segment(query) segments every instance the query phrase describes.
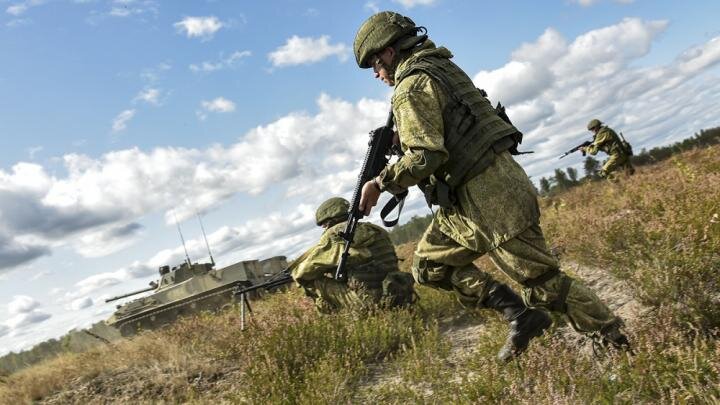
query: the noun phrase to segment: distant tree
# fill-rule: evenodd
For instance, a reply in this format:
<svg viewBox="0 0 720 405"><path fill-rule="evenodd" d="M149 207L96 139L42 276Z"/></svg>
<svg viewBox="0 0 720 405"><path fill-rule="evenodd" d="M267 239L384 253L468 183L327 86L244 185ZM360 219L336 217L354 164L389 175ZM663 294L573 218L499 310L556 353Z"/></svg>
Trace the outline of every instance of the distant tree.
<svg viewBox="0 0 720 405"><path fill-rule="evenodd" d="M589 179L595 179L598 177L598 173L600 168L600 162L590 156L587 156L584 162L584 169L585 177Z"/></svg>
<svg viewBox="0 0 720 405"><path fill-rule="evenodd" d="M555 169L554 176L554 180L557 188L561 190L565 190L571 187L571 185L572 185L564 171L560 169Z"/></svg>
<svg viewBox="0 0 720 405"><path fill-rule="evenodd" d="M572 167L568 167L566 170L568 176L570 181L573 185L578 183L578 173L576 169Z"/></svg>
<svg viewBox="0 0 720 405"><path fill-rule="evenodd" d="M551 187L551 183L550 182L547 178L543 177L540 180L540 194L543 195L548 195L550 191Z"/></svg>

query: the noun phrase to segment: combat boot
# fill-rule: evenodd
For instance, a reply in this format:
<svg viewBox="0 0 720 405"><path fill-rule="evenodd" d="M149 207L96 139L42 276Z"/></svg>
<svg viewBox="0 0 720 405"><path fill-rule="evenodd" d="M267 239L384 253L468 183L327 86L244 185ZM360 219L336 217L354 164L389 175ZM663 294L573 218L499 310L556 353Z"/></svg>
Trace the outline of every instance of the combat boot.
<svg viewBox="0 0 720 405"><path fill-rule="evenodd" d="M611 324L606 326L600 330L599 335L600 344L606 348L611 347L618 350L622 350L633 353L627 336L620 330L625 324L619 319Z"/></svg>
<svg viewBox="0 0 720 405"><path fill-rule="evenodd" d="M506 362L522 353L527 347L532 338L542 335L547 328L553 323L550 317L543 311L526 307L521 298L506 285L494 281L486 299L483 303L485 307L494 309L502 313L504 319L510 322L510 330L506 341L496 357L502 362Z"/></svg>

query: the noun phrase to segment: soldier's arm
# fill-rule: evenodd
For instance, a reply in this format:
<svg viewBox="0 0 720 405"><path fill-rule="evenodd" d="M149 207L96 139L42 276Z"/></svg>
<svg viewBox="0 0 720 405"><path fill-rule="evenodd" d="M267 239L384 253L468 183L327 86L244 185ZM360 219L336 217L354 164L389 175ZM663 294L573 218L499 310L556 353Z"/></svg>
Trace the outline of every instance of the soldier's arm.
<svg viewBox="0 0 720 405"><path fill-rule="evenodd" d="M609 132L605 130L601 130L597 135L591 145L585 148L586 152L592 155L596 155L601 148L611 139Z"/></svg>
<svg viewBox="0 0 720 405"><path fill-rule="evenodd" d="M434 82L425 75L421 74L416 77L410 77L403 81L393 97L393 109L396 125L402 148L405 153L398 161L386 167L379 176L381 190L386 190L392 193L397 193L417 184L423 179L429 176L448 159L448 153L444 146L442 110L445 102L443 93Z"/></svg>
<svg viewBox="0 0 720 405"><path fill-rule="evenodd" d="M344 240L338 234L345 227L336 225L324 233L317 245L312 248L302 262L298 264L292 273L292 277L297 281L308 281L318 279L328 274L333 274L336 268L344 249ZM355 246L351 246L348 263L352 263L356 260L367 260L370 258L367 249L363 249Z"/></svg>

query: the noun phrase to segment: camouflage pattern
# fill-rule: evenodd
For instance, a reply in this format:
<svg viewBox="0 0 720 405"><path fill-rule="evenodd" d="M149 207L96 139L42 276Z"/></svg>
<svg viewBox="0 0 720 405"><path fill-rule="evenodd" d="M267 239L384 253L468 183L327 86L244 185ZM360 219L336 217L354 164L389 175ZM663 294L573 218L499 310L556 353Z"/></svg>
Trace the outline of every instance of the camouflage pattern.
<svg viewBox="0 0 720 405"><path fill-rule="evenodd" d="M460 303L470 308L481 307L494 280L492 276L476 267L472 262L486 253L468 249L441 232L435 218L417 245L413 262L413 275L418 283L454 292ZM538 286L523 288L523 301L530 307L540 307L549 310L555 309L552 304L559 296L564 279L569 279L570 285L565 302L566 308L564 312L573 327L579 332L588 333L596 332L619 321L609 308L589 289L581 282L571 278L561 271L559 275ZM536 278L559 267L559 263L549 251L539 225L533 225L515 238L510 240L488 253L494 264L512 279L522 285L528 280Z"/></svg>
<svg viewBox="0 0 720 405"><path fill-rule="evenodd" d="M595 127L599 127L602 123L597 119L591 119L587 125L587 129L589 130L593 130Z"/></svg>
<svg viewBox="0 0 720 405"><path fill-rule="evenodd" d="M630 156L623 147L621 139L613 129L603 125L595 136L591 145L585 148L586 152L592 155L596 155L600 151L604 152L610 156L604 164L600 172L601 176L606 178L613 179L613 172L623 168L627 174L634 174L634 169L630 161Z"/></svg>
<svg viewBox="0 0 720 405"><path fill-rule="evenodd" d="M370 57L387 47L392 45L399 39L407 35L414 34L417 30L414 22L409 18L397 13L388 11L384 11L375 14L366 20L361 26L356 34L353 45L353 49L357 64L361 68L370 68Z"/></svg>
<svg viewBox="0 0 720 405"><path fill-rule="evenodd" d="M337 281L332 278L344 248L344 241L339 235L345 228L347 222L341 222L325 230L318 243L305 253L301 261L293 266L292 278L304 288L308 295L315 299L316 305L321 312L328 312L348 307L359 308L372 304L379 304L383 294L383 281L390 272L398 271L398 260L388 232L375 224L361 222L357 225L355 236L347 262L348 283Z"/></svg>
<svg viewBox="0 0 720 405"><path fill-rule="evenodd" d="M456 204L451 208L438 208L432 222L418 244L413 261L413 274L418 283L453 291L464 306L480 307L487 296L492 277L472 264L475 259L487 253L501 270L520 283L558 270L559 265L547 248L539 223L540 214L534 189L524 170L515 162L508 151L499 153L488 168L455 190ZM396 86L392 99L392 104L401 146L405 155L380 173L381 189L394 193L414 185L433 174L448 159L452 159L444 145L445 139L443 113L447 104L446 96L438 84L421 71L408 77ZM564 311L578 331L594 332L616 321L610 310L589 290L577 281L571 281ZM529 305L549 308L560 293L561 282L568 277L560 272L556 276L533 288L527 288L523 297ZM410 57L398 65L395 77L401 77L402 73L414 59ZM420 52L436 49L429 39L419 48Z"/></svg>
<svg viewBox="0 0 720 405"><path fill-rule="evenodd" d="M349 211L350 205L346 199L339 197L333 197L323 202L316 211L316 224L321 227L325 222L345 216L347 216Z"/></svg>
<svg viewBox="0 0 720 405"><path fill-rule="evenodd" d="M451 61L452 55L449 50L429 45L415 52L403 62L403 69L395 74L396 87L408 89L408 94L413 92L413 86L424 86L423 82L431 79L441 87L446 97L442 111L444 147L453 158L446 161L434 171L435 183L442 181L452 189L477 175L490 165L499 151L506 150L515 145L515 141L521 139L522 135L513 125L503 120L482 91L478 90L464 71ZM425 187L426 196L429 192L431 201L441 202L444 198L438 195L438 191L445 192L442 187ZM409 88L403 85L403 81L409 77L416 76L421 72L429 76L414 81ZM445 202L438 205L449 206L449 201ZM501 148L499 140L504 140Z"/></svg>

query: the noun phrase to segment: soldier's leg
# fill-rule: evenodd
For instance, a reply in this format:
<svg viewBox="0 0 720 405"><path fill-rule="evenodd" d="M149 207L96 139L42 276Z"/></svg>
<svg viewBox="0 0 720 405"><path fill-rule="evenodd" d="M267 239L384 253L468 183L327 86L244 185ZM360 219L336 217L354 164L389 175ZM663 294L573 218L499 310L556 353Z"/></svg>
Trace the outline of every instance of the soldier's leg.
<svg viewBox="0 0 720 405"><path fill-rule="evenodd" d="M623 323L600 299L596 294L582 283L560 271L559 264L554 256L550 253L539 225L533 225L515 238L511 239L490 253L490 257L500 269L525 287L523 294L526 305L533 307L540 307L565 314L576 331L590 334L599 334L615 346L627 346L627 338L617 330Z"/></svg>
<svg viewBox="0 0 720 405"><path fill-rule="evenodd" d="M624 170L625 168L625 173L627 176L631 176L635 173L635 169L631 162L631 156L627 155L626 154L623 164Z"/></svg>
<svg viewBox="0 0 720 405"><path fill-rule="evenodd" d="M600 176L607 179L612 181L616 179L613 173L617 170L621 162L621 157L617 154L613 154L609 156L609 157L602 167L600 172Z"/></svg>
<svg viewBox="0 0 720 405"><path fill-rule="evenodd" d="M500 312L506 320L510 322L510 331L505 345L498 354L499 360L506 361L519 354L526 349L531 339L542 334L544 330L550 326L551 320L544 312L527 308L520 297L507 286L494 280L490 275L476 267L472 262L483 254L466 248L441 232L433 221L419 242L414 255L412 269L413 275L418 283L436 288L453 291L461 304L470 308L489 308Z"/></svg>

